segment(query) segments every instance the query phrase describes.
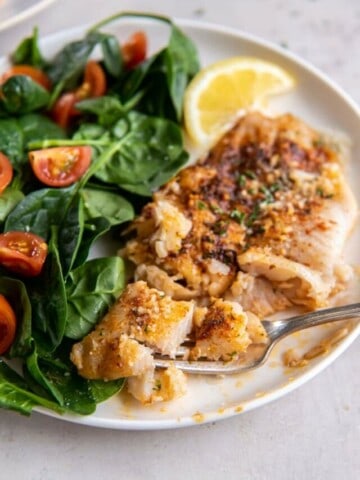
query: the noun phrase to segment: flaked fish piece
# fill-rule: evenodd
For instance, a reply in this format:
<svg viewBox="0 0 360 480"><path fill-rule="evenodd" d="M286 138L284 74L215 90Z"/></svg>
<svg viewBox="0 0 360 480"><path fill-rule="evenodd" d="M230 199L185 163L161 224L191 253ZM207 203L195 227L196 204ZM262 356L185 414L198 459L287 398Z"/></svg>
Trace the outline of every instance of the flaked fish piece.
<svg viewBox="0 0 360 480"><path fill-rule="evenodd" d="M196 359L202 357L213 360L228 360L236 358L239 354L246 351L248 347L252 342L249 333L247 329L249 321L248 315L243 310L241 306L235 302L225 301L221 299L213 299L209 306L201 309L200 318L196 319L197 325L194 330L195 341L195 345L191 351L191 358ZM265 341L266 335L259 321L259 327ZM254 315L251 319L254 330L256 329ZM255 336L255 331L253 331L253 335Z"/></svg>
<svg viewBox="0 0 360 480"><path fill-rule="evenodd" d="M156 231L152 236L151 241L153 243L156 254L160 258L166 257L170 254L176 254L180 249L182 245L182 241L187 235L191 229L192 225L191 221L176 207L169 202L165 201L159 201L154 209L154 215Z"/></svg>
<svg viewBox="0 0 360 480"><path fill-rule="evenodd" d="M151 349L130 338L125 334L119 332L107 331L100 326L78 343L73 346L70 358L77 368L79 374L84 377L90 379L97 379L112 380L125 377L141 375L146 372L154 370L154 361Z"/></svg>
<svg viewBox="0 0 360 480"><path fill-rule="evenodd" d="M128 285L118 300L101 323L104 333L118 331L123 332L140 342L150 347L155 351L166 355L173 356L179 346L186 338L192 327L192 318L194 306L193 302L175 301L161 291L151 288L142 280Z"/></svg>
<svg viewBox="0 0 360 480"><path fill-rule="evenodd" d="M145 282L140 281L128 285L117 301L93 331L80 342L74 345L71 355L71 359L78 369L79 373L86 378L98 378L111 379L139 375L154 368L152 353L156 351L173 357L179 345L185 340L192 327L193 302L187 302L175 301L158 290L149 288Z"/></svg>
<svg viewBox="0 0 360 480"><path fill-rule="evenodd" d="M186 393L187 387L186 377L185 374L174 366L172 366L164 370L157 371L149 370L139 376L129 378L127 384L128 391L131 395L142 403L147 404L158 402L169 401L181 397Z"/></svg>
<svg viewBox="0 0 360 480"><path fill-rule="evenodd" d="M155 265L140 264L135 271L135 279L145 281L149 286L164 292L167 295L177 300L190 300L196 297L195 293L177 282L177 277L172 277L166 272Z"/></svg>
<svg viewBox="0 0 360 480"><path fill-rule="evenodd" d="M272 253L265 249L251 248L238 257L238 262L242 269L254 276L262 276L269 280L272 284L282 294L292 303L306 306L310 308L318 308L324 306L334 286L334 278L332 277L328 280L321 275L321 273L302 264Z"/></svg>
<svg viewBox="0 0 360 480"><path fill-rule="evenodd" d="M245 272L239 271L235 280L227 291L225 299L238 302L242 306L245 311L250 311L252 312L261 318L266 318L274 313L285 309L291 306L290 300L267 279L263 276L256 276Z"/></svg>

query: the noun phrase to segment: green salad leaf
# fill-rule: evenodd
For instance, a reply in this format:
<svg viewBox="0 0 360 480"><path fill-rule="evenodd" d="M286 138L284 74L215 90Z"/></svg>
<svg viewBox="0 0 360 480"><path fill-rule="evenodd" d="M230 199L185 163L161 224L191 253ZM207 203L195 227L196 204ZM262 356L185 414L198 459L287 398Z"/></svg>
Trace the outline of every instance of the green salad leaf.
<svg viewBox="0 0 360 480"><path fill-rule="evenodd" d="M46 261L40 276L27 283L33 314L33 335L41 351L49 353L54 351L60 345L64 335L68 312L68 306L64 278L57 245L58 241L57 230L53 227L49 245L49 250Z"/></svg>
<svg viewBox="0 0 360 480"><path fill-rule="evenodd" d="M27 382L13 370L0 358L0 407L6 409L13 410L25 415L29 415L35 407L40 406L53 410L59 413L64 413L64 409L59 404L32 392Z"/></svg>
<svg viewBox="0 0 360 480"><path fill-rule="evenodd" d="M7 298L15 312L18 324L15 340L10 350L9 355L11 357L23 357L31 351L32 318L32 313L31 304L25 284L21 280L3 275L0 278L0 294L4 295Z"/></svg>
<svg viewBox="0 0 360 480"><path fill-rule="evenodd" d="M177 125L165 119L151 117L133 111L116 122L110 131L99 131L99 139L104 144L93 142L93 138L87 143L96 146L98 154L102 154L110 148L114 148L114 154L95 172L95 176L104 182L118 185L125 190L144 196L149 196L160 186L176 174L189 158L183 147L181 131ZM80 129L73 138L86 140L87 130Z"/></svg>
<svg viewBox="0 0 360 480"><path fill-rule="evenodd" d="M46 63L40 50L39 43L38 28L35 27L32 36L26 38L22 41L11 55L11 59L14 64L24 64L33 66L37 68L43 68Z"/></svg>
<svg viewBox="0 0 360 480"><path fill-rule="evenodd" d="M0 88L0 102L3 108L10 114L23 114L33 112L42 108L48 104L50 97L49 92L28 76L22 75L17 75L11 77L2 84Z"/></svg>
<svg viewBox="0 0 360 480"><path fill-rule="evenodd" d="M103 315L121 292L125 285L125 269L123 261L120 257L106 257L108 258L95 259L88 261L76 269L72 271L67 282L67 291L69 312L66 327L65 335L70 338L75 339L80 339L89 333Z"/></svg>

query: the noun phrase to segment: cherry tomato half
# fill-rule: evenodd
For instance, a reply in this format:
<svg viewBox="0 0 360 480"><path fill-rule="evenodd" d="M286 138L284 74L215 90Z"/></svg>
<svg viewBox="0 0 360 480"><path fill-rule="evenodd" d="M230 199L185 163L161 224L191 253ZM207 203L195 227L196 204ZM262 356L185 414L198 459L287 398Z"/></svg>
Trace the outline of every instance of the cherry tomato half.
<svg viewBox="0 0 360 480"><path fill-rule="evenodd" d="M96 61L89 61L85 68L83 84L75 91L63 93L55 103L52 109L52 117L57 124L64 128L68 127L72 118L82 113L75 109L76 102L83 100L87 98L98 97L104 95L107 87L106 82L106 77L103 69Z"/></svg>
<svg viewBox="0 0 360 480"><path fill-rule="evenodd" d="M13 76L19 75L23 75L28 76L34 81L49 91L51 88L51 82L48 76L41 70L36 68L29 65L14 65L6 72L2 75L1 79L1 83L5 82L8 79Z"/></svg>
<svg viewBox="0 0 360 480"><path fill-rule="evenodd" d="M4 191L11 182L13 177L13 168L7 156L0 152L0 194Z"/></svg>
<svg viewBox="0 0 360 480"><path fill-rule="evenodd" d="M104 96L107 87L106 82L106 77L103 69L97 62L93 61L89 61L85 68L83 85L80 88L76 93L79 100L84 98Z"/></svg>
<svg viewBox="0 0 360 480"><path fill-rule="evenodd" d="M131 35L125 44L121 46L122 54L125 65L128 69L134 68L146 58L147 48L147 37L143 31L138 31Z"/></svg>
<svg viewBox="0 0 360 480"><path fill-rule="evenodd" d="M47 244L42 238L30 232L11 231L6 233L0 234L0 265L13 272L23 276L30 277L36 276L40 274L47 255Z"/></svg>
<svg viewBox="0 0 360 480"><path fill-rule="evenodd" d="M53 187L63 187L68 186L78 181L87 170L91 162L92 149L88 146L76 146L72 147L57 147L33 151L29 152L29 158L32 169L36 177L44 184Z"/></svg>
<svg viewBox="0 0 360 480"><path fill-rule="evenodd" d="M54 105L52 109L51 114L53 119L57 124L63 128L65 128L69 125L71 118L80 113L75 110L74 105L78 100L74 92L69 92L61 95Z"/></svg>
<svg viewBox="0 0 360 480"><path fill-rule="evenodd" d="M14 340L16 331L16 317L13 309L7 300L3 295L0 295L0 356L7 352Z"/></svg>

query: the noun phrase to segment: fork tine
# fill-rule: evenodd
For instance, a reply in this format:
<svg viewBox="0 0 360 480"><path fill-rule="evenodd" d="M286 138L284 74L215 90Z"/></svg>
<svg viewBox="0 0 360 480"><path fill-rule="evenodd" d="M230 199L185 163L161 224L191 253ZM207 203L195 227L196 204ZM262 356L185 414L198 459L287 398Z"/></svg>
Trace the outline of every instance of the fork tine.
<svg viewBox="0 0 360 480"><path fill-rule="evenodd" d="M225 363L220 361L193 361L179 360L155 358L155 364L157 368L169 368L170 366L174 366L186 373L206 375L224 375L233 374L250 370L259 365L259 362L244 363L230 362Z"/></svg>

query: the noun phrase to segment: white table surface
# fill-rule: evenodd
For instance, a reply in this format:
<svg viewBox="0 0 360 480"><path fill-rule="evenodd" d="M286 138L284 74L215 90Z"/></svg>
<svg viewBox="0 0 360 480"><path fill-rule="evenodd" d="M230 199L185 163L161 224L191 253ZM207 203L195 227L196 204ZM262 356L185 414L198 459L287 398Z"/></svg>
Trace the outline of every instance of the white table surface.
<svg viewBox="0 0 360 480"><path fill-rule="evenodd" d="M35 414L30 419L5 411L0 411L0 479L23 480L53 480L74 478L131 480L136 479L194 479L307 480L360 479L360 369L358 340L331 366L308 384L274 403L252 412L216 423L171 431L143 432L110 431L74 425ZM121 9L151 11L186 18L195 18L239 28L261 36L276 43L281 43L319 67L347 90L360 103L360 0L130 0L58 0L51 7L18 25L0 33L0 54L6 54L36 23L40 28L42 35L82 23L94 22Z"/></svg>

